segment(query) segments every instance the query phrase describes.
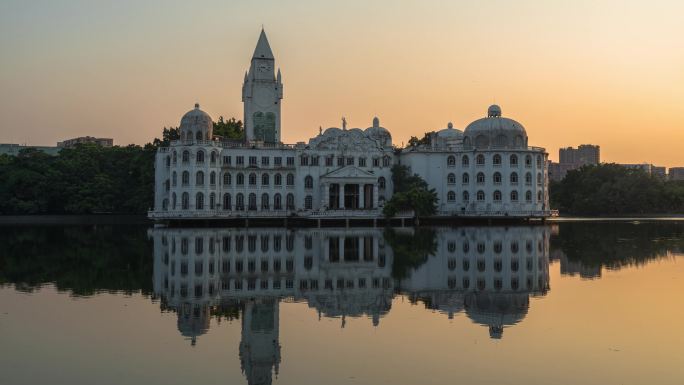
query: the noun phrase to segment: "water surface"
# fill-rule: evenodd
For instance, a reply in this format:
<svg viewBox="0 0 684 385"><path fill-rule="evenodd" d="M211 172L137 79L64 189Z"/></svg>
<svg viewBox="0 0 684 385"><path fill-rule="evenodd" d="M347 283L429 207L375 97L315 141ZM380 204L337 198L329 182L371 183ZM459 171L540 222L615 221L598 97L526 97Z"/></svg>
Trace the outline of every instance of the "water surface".
<svg viewBox="0 0 684 385"><path fill-rule="evenodd" d="M5 227L0 234L0 384L109 384L132 383L157 384L403 384L488 383L517 384L680 384L684 382L684 258L684 223L641 220L637 222L566 222L544 226L479 227L412 229L152 229L134 226Z"/></svg>

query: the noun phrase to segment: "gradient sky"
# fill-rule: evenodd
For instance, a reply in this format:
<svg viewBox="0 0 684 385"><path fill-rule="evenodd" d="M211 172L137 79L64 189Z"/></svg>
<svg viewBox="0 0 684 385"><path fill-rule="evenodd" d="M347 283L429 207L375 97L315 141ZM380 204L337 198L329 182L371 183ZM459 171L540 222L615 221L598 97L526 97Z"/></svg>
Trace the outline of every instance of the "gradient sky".
<svg viewBox="0 0 684 385"><path fill-rule="evenodd" d="M450 120L458 129L485 115L488 104L501 104L504 115L525 125L532 145L544 146L556 161L558 147L587 143L600 144L603 161L684 166L684 3L679 1L344 1L190 1L0 0L0 142L54 145L57 140L84 135L113 137L116 144L145 143L160 135L163 126L177 126L182 115L197 102L215 119L221 116L242 118L241 83L263 23L284 81L283 142L307 141L320 127L338 126L343 115L352 127L369 127L375 114L392 133L395 145L407 141L410 136L445 127Z"/></svg>

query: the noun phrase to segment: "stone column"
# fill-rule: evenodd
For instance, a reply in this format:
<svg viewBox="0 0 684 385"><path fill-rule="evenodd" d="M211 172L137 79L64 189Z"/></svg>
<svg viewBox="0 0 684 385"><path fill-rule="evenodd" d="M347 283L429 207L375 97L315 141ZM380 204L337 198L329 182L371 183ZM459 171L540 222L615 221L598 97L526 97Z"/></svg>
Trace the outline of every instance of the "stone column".
<svg viewBox="0 0 684 385"><path fill-rule="evenodd" d="M378 201L379 203L379 197L377 181L374 185L373 183L373 203L372 208L378 208L379 206Z"/></svg>
<svg viewBox="0 0 684 385"><path fill-rule="evenodd" d="M329 185L328 183L324 183L323 186L323 196L321 202L322 202L322 206L321 209L323 209L329 207Z"/></svg>
<svg viewBox="0 0 684 385"><path fill-rule="evenodd" d="M344 202L345 198L345 194L344 189L345 191L345 185L344 183L340 183L339 185L338 183L339 189L339 209L345 209L345 205Z"/></svg>
<svg viewBox="0 0 684 385"><path fill-rule="evenodd" d="M359 184L359 207L360 209L364 209L365 207L364 202L365 204L365 184L361 183L363 184Z"/></svg>

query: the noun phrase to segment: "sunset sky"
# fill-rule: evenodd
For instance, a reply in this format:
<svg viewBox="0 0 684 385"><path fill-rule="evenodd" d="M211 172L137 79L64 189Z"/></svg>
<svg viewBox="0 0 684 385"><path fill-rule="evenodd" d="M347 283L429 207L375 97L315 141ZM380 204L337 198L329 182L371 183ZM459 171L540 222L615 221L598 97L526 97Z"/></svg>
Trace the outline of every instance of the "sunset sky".
<svg viewBox="0 0 684 385"><path fill-rule="evenodd" d="M163 126L177 126L182 115L197 102L216 120L220 116L242 118L241 83L263 23L283 78L283 142L307 141L320 127L338 126L343 115L352 127L369 127L374 115L392 132L394 144L400 145L411 136L446 127L450 120L457 129L486 114L487 106L494 102L502 106L503 114L525 125L532 145L546 147L554 161L558 159L558 147L589 143L601 145L602 160L623 163L648 162L665 166L684 166L684 2L678 1L320 1L131 1L1 0L0 5L0 142L54 145L58 140L83 135L113 137L116 144L145 143L160 135Z"/></svg>

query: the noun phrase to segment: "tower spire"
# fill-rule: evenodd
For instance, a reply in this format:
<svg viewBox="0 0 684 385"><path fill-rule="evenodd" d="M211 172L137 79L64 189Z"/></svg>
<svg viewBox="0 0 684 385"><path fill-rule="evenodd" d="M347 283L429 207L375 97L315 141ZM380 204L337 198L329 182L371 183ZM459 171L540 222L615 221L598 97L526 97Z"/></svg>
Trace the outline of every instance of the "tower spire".
<svg viewBox="0 0 684 385"><path fill-rule="evenodd" d="M274 59L274 57L264 30L262 26L262 28L255 50L252 59Z"/></svg>

